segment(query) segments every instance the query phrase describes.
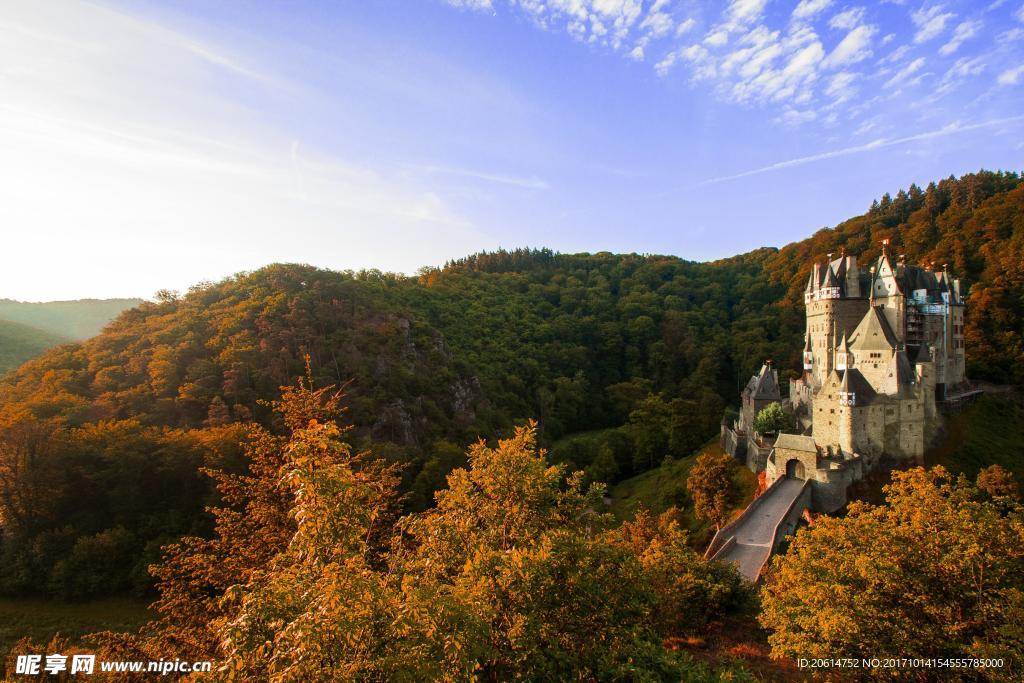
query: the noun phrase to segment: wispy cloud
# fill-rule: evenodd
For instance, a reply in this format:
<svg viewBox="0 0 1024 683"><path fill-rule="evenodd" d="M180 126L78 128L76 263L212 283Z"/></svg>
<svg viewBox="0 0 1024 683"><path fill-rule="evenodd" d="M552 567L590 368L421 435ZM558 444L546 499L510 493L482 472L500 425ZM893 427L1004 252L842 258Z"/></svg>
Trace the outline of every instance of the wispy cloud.
<svg viewBox="0 0 1024 683"><path fill-rule="evenodd" d="M956 16L953 12L946 12L943 5L933 5L927 8L923 7L912 13L911 17L918 30L914 38L914 43L924 43L936 37L943 32L948 22Z"/></svg>
<svg viewBox="0 0 1024 683"><path fill-rule="evenodd" d="M1022 65L1017 67L1003 71L998 78L998 84L1005 86L1009 86L1016 85L1024 80L1024 65Z"/></svg>
<svg viewBox="0 0 1024 683"><path fill-rule="evenodd" d="M470 169L436 165L407 164L405 167L431 174L441 174L457 176L499 184L534 190L547 190L550 186L545 180L535 177L521 177L505 174L487 172Z"/></svg>
<svg viewBox="0 0 1024 683"><path fill-rule="evenodd" d="M876 4L839 3L834 0L791 0L792 11L784 16L767 0L583 0L448 0L452 3L525 15L544 29L563 29L580 42L610 47L636 62L649 62L660 77L686 77L694 87L704 87L717 99L746 106L767 108L772 120L789 126L817 121L829 127L864 114L852 98L852 74L865 81L876 80L884 90L896 92L917 87L934 73L924 70L926 61L938 73L944 73L955 55L964 53L967 42L996 39L1006 46L1024 37L1024 29L1010 29L991 35L1000 22L971 16L957 21L958 4L928 0L887 0L897 7L884 11ZM1009 49L989 61L992 74L1014 68ZM946 79L941 86L943 94L966 86L966 79ZM873 69L857 68L892 43ZM929 50L927 43L946 38L936 51ZM910 28L887 15L900 12ZM887 31L879 37L884 20ZM938 94L934 90L921 97Z"/></svg>
<svg viewBox="0 0 1024 683"><path fill-rule="evenodd" d="M877 33L877 28L873 26L862 25L851 30L829 55L825 62L825 66L832 68L850 65L864 60L872 55L871 42L872 37Z"/></svg>
<svg viewBox="0 0 1024 683"><path fill-rule="evenodd" d="M970 124L954 123L939 129L904 137L891 139L881 138L865 144L852 146L812 155L790 159L754 169L733 174L708 179L698 183L695 187L702 187L710 185L801 166L821 161L875 151L881 149L980 130L1024 122L1024 115L1020 115Z"/></svg>
<svg viewBox="0 0 1024 683"><path fill-rule="evenodd" d="M688 30L692 25L692 19L670 8L671 0L656 0L646 3L641 0L529 0L524 2L492 0L447 0L448 4L461 8L496 14L501 8L520 13L544 30L563 30L579 42L605 46L624 53L633 59L642 60L646 46L653 41ZM733 0L740 4L758 3L763 4L763 0Z"/></svg>
<svg viewBox="0 0 1024 683"><path fill-rule="evenodd" d="M853 7L836 14L829 21L829 27L836 29L844 29L848 30L860 25L863 21L865 13L865 8L861 7Z"/></svg>
<svg viewBox="0 0 1024 683"><path fill-rule="evenodd" d="M940 53L944 55L950 55L957 51L964 42L976 36L979 32L982 26L982 21L964 21L956 27L950 40L940 49Z"/></svg>
<svg viewBox="0 0 1024 683"><path fill-rule="evenodd" d="M832 5L832 0L801 0L794 10L792 15L794 19L801 20L808 20L819 14Z"/></svg>
<svg viewBox="0 0 1024 683"><path fill-rule="evenodd" d="M906 85L906 80L921 70L925 64L925 58L919 57L906 65L901 69L882 86L887 89Z"/></svg>
<svg viewBox="0 0 1024 683"><path fill-rule="evenodd" d="M272 113L307 109L306 91L278 77L257 52L209 35L193 36L147 19L72 0L5 5L0 37L2 103L0 113L0 197L5 224L19 227L4 236L12 253L48 253L45 273L29 262L8 264L0 273L0 290L12 294L34 286L37 296L148 294L164 286L179 286L284 259L337 267L384 265L378 257L388 245L401 244L409 259L399 267L411 271L425 262L441 261L482 238L471 222L454 207L441 182L393 173L385 166L331 153L301 115L282 126ZM288 126L309 128L311 139L300 146Z"/></svg>

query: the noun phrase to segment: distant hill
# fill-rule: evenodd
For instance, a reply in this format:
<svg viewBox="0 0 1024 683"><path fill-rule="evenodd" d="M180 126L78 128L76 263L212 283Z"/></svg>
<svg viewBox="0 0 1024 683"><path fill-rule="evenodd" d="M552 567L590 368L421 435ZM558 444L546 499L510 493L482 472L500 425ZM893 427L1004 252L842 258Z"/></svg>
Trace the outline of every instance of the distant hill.
<svg viewBox="0 0 1024 683"><path fill-rule="evenodd" d="M37 302L24 302L7 299L0 299L0 320L20 323L67 340L83 340L99 334L107 323L125 310L142 304L143 299L86 299L67 301Z"/></svg>
<svg viewBox="0 0 1024 683"><path fill-rule="evenodd" d="M0 375L41 354L48 349L69 341L67 338L42 330L18 323L0 319Z"/></svg>

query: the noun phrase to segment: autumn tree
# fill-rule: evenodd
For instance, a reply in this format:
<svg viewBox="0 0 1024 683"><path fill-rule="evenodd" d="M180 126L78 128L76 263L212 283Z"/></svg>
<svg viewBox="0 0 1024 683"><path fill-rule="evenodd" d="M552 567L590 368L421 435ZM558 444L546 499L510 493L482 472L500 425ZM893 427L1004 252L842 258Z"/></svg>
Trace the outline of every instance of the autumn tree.
<svg viewBox="0 0 1024 683"><path fill-rule="evenodd" d="M998 464L994 464L980 471L977 478L977 485L980 490L994 497L1004 497L1019 498L1020 492L1019 487L1012 473Z"/></svg>
<svg viewBox="0 0 1024 683"><path fill-rule="evenodd" d="M536 444L536 431L531 425L491 448L481 441L469 449L467 468L455 470L448 478L448 489L438 492L436 508L405 520L404 541L392 563L409 585L421 587L413 596L424 605L424 634L438 633L433 648L438 657L450 658L450 637L473 659L471 668L484 680L611 678L625 676L628 671L659 677L678 670L679 664L664 650L648 619L657 598L634 552L606 538L613 520L601 511L604 486L598 483L584 489L582 472L567 476L565 465L551 465ZM444 618L448 633L439 628L438 617ZM458 666L443 673L458 678Z"/></svg>
<svg viewBox="0 0 1024 683"><path fill-rule="evenodd" d="M466 467L452 471L433 508L401 519L385 562L380 562L368 540L387 515L397 482L393 469L379 467L365 454L354 454L339 438L337 427L313 423L291 435L284 479L292 489L295 532L289 543L268 562L266 571L227 591L228 612L216 620L225 659L221 671L228 680L297 680L650 680L681 679L691 663L663 647L663 637L699 625L709 616L730 608L741 597L740 580L733 569L708 565L685 546L685 534L668 518L615 530L611 517L601 512L603 485L583 486L583 473L567 474L565 465L551 465L537 446L533 424L491 447L482 441L469 448Z"/></svg>
<svg viewBox="0 0 1024 683"><path fill-rule="evenodd" d="M713 523L718 529L726 521L730 509L733 487L731 474L736 465L735 460L725 454L708 451L700 454L697 458L687 478L686 486L693 500L695 514L701 519Z"/></svg>
<svg viewBox="0 0 1024 683"><path fill-rule="evenodd" d="M243 585L266 571L270 561L287 547L295 532L296 522L290 515L294 491L284 476L288 462L288 437L277 435L260 425L249 425L242 445L248 466L242 474L220 468L209 468L203 471L214 480L222 504L208 509L214 518L214 535L209 538L189 536L165 548L163 560L151 567L159 595L153 606L161 616L146 633L156 653L214 657L218 649L215 621L231 613L223 596L230 586ZM343 433L345 429L336 425L341 413L341 395L329 387L314 390L309 377L295 386L283 387L280 400L270 402L286 431L299 432L313 422L323 426L333 425Z"/></svg>
<svg viewBox="0 0 1024 683"><path fill-rule="evenodd" d="M295 528L289 540L267 563L265 571L251 573L248 581L228 588L224 600L229 610L214 622L226 662L223 668L230 678L242 680L349 680L363 678L385 678L397 659L416 657L415 647L406 652L397 644L378 636L402 621L401 588L381 568L380 539L389 536L397 506L398 470L372 458L368 452L355 452L342 439L343 431L335 423L311 420L304 428L295 428L284 450L279 483L289 491L292 504L288 515Z"/></svg>
<svg viewBox="0 0 1024 683"><path fill-rule="evenodd" d="M998 654L1006 659L1004 668L979 672L987 678L1019 681L1024 668L1021 591L1024 586L1024 511L1019 503L1008 512L992 502L964 477L956 478L942 467L893 472L893 482L884 489L888 500L881 507L853 502L845 518L820 517L814 525L798 532L787 553L774 558L763 590L761 624L772 631L769 642L776 657L921 657L950 658Z"/></svg>
<svg viewBox="0 0 1024 683"><path fill-rule="evenodd" d="M751 586L743 580L733 565L705 561L688 546L686 530L680 525L678 508L671 508L657 517L644 510L638 511L633 520L627 521L609 534L612 541L629 548L639 559L645 577L657 597L652 612L652 621L661 634L667 637L680 637L698 632L711 621L725 614L748 609L754 604Z"/></svg>

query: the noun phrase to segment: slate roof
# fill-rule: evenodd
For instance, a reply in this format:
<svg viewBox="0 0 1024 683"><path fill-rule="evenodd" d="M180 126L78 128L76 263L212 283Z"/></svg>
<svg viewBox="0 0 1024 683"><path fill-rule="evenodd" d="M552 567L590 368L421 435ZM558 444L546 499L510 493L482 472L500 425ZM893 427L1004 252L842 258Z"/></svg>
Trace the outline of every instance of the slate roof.
<svg viewBox="0 0 1024 683"><path fill-rule="evenodd" d="M897 339L880 307L871 306L850 337L849 347L855 351L894 351L897 345Z"/></svg>
<svg viewBox="0 0 1024 683"><path fill-rule="evenodd" d="M817 453L817 448L815 444L814 439L810 436L782 433L777 438L774 445L775 449L783 448L793 450Z"/></svg>
<svg viewBox="0 0 1024 683"><path fill-rule="evenodd" d="M839 391L855 394L855 406L867 405L873 401L878 397L877 393L863 375L855 368L851 368L844 371Z"/></svg>
<svg viewBox="0 0 1024 683"><path fill-rule="evenodd" d="M894 357L896 377L898 384L901 388L910 386L916 379L916 375L908 357L904 350L898 350Z"/></svg>
<svg viewBox="0 0 1024 683"><path fill-rule="evenodd" d="M780 389L776 378L776 374L767 363L762 365L761 369L757 375L752 376L747 385L746 390L752 398L759 399L781 399Z"/></svg>

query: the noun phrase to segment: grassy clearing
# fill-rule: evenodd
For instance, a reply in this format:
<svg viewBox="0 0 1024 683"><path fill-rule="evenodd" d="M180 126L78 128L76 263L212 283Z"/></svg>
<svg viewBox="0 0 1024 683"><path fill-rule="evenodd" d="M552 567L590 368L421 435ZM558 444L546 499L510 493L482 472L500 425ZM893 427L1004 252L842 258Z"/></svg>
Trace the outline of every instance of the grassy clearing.
<svg viewBox="0 0 1024 683"><path fill-rule="evenodd" d="M1016 393L1004 394L991 394L983 396L961 414L947 417L945 426L946 434L941 443L926 454L926 466L942 465L954 472L962 472L973 480L980 470L992 464L999 464L1012 472L1019 482L1024 482L1024 405L1024 397Z"/></svg>
<svg viewBox="0 0 1024 683"><path fill-rule="evenodd" d="M129 598L110 598L80 603L62 603L32 599L5 599L0 599L0 653L6 653L14 643L26 636L37 642L46 642L58 632L76 645L83 635L103 630L118 631L134 631L154 616L147 608L148 601Z"/></svg>
<svg viewBox="0 0 1024 683"><path fill-rule="evenodd" d="M690 540L696 546L703 546L710 538L713 528L693 516L692 505L686 486L686 480L697 458L702 453L709 452L720 454L725 453L716 441L707 444L698 452L681 459L668 459L659 467L621 482L610 489L611 511L620 519L630 519L641 507L658 514L673 506L679 507L682 511L683 520L690 532ZM753 498L758 478L746 468L739 465L733 472L734 489L742 494L734 507L736 511L744 509Z"/></svg>

